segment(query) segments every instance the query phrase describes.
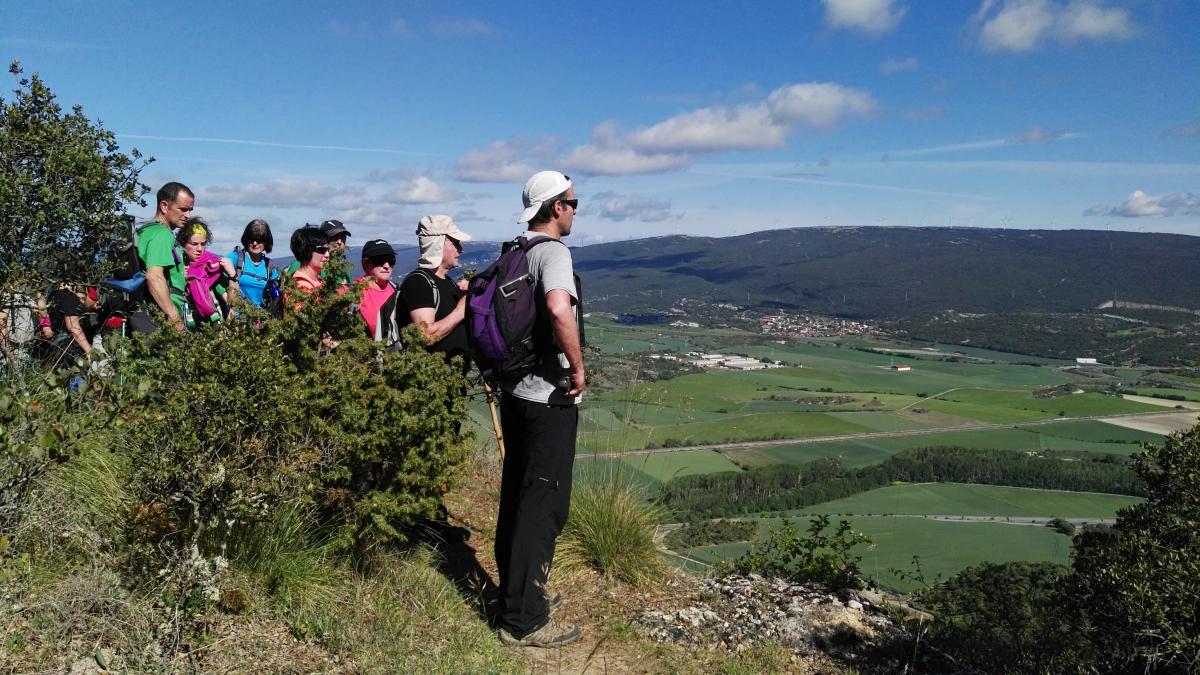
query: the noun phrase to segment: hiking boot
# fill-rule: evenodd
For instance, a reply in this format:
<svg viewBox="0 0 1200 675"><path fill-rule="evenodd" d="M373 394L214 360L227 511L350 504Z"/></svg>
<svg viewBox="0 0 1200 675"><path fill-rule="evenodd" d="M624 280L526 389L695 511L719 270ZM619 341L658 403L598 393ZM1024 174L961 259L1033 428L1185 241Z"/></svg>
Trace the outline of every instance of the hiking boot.
<svg viewBox="0 0 1200 675"><path fill-rule="evenodd" d="M562 604L561 593L557 593L552 597L547 598L549 612L553 612L560 608Z"/></svg>
<svg viewBox="0 0 1200 675"><path fill-rule="evenodd" d="M527 646L547 648L561 647L576 641L581 638L581 629L578 625L561 623L551 619L539 629L519 639L514 637L505 629L500 629L499 633L502 643L512 646Z"/></svg>

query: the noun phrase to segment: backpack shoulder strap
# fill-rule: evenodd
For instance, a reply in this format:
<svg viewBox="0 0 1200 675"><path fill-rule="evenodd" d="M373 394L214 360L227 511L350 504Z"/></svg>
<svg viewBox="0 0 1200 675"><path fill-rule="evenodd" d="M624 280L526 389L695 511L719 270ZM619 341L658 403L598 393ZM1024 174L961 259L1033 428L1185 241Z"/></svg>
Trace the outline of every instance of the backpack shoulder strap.
<svg viewBox="0 0 1200 675"><path fill-rule="evenodd" d="M412 275L417 274L423 277L429 285L433 296L435 313L440 305L440 292L436 282L433 277L433 273L423 268L418 268L406 275L405 280Z"/></svg>
<svg viewBox="0 0 1200 675"><path fill-rule="evenodd" d="M234 250L236 254L235 276L240 278L244 267L245 257L245 250L240 246L236 246Z"/></svg>

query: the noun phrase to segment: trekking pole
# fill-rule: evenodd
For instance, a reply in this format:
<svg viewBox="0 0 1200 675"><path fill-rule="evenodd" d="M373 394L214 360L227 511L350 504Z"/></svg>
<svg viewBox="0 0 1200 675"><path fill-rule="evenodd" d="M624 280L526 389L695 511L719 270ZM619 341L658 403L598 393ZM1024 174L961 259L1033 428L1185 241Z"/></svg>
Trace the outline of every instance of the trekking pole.
<svg viewBox="0 0 1200 675"><path fill-rule="evenodd" d="M505 449L502 431L499 421L495 401L494 389L485 381L483 385L486 398L489 408L494 432L498 445L499 452L502 462L505 457Z"/></svg>

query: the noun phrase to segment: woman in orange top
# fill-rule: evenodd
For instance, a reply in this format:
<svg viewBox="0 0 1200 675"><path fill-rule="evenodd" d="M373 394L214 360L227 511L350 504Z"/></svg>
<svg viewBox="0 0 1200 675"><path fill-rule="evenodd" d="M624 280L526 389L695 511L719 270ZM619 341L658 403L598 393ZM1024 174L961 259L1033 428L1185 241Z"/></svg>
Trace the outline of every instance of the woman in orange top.
<svg viewBox="0 0 1200 675"><path fill-rule="evenodd" d="M293 274L293 279L297 288L307 293L320 288L324 283L320 276L321 271L330 258L328 240L325 234L318 228L303 227L295 231L291 238L290 247L295 259L302 264Z"/></svg>

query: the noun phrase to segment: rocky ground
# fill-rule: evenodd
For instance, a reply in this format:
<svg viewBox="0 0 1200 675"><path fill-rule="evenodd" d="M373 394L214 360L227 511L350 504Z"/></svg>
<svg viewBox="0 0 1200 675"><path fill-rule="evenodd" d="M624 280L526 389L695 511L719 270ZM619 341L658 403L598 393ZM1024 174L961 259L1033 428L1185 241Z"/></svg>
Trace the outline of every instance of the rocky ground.
<svg viewBox="0 0 1200 675"><path fill-rule="evenodd" d="M700 580L700 592L683 606L642 611L636 622L653 641L690 648L739 653L763 643L776 644L791 650L808 672L851 671L859 673L962 673L951 660L917 643L911 630L903 625L904 619L920 618L914 612L886 601L882 595L868 591L833 592L822 586L759 577L734 575Z"/></svg>

